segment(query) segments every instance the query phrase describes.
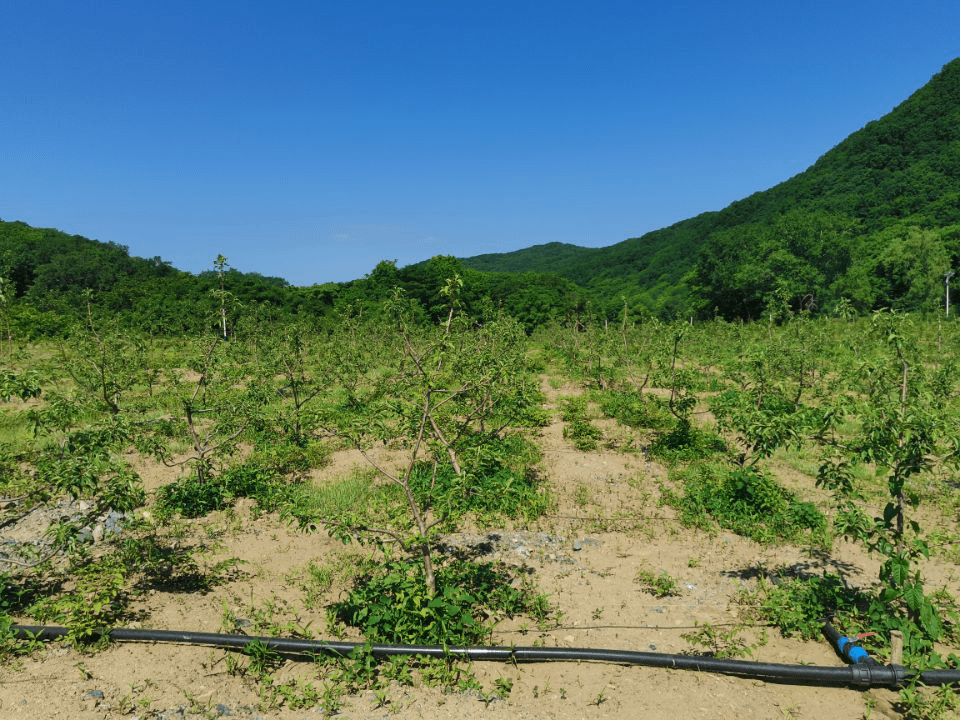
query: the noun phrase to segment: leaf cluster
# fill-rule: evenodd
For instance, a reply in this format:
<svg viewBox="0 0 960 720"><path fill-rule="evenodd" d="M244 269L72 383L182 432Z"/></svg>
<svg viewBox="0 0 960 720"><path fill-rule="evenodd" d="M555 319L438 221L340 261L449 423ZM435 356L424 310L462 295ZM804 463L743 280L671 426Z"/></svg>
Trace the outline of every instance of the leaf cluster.
<svg viewBox="0 0 960 720"><path fill-rule="evenodd" d="M761 543L771 543L779 541L825 543L829 538L826 517L811 503L802 501L780 485L769 475L754 467L731 467L725 464L701 462L693 464L677 473L677 478L682 484L683 494L670 490L665 491L663 501L677 509L684 524L709 529L715 524Z"/></svg>
<svg viewBox="0 0 960 720"><path fill-rule="evenodd" d="M529 589L516 587L516 582L505 567L454 560L439 565L436 570L437 589L435 595L428 592L421 564L407 560L389 559L374 573L358 579L356 586L344 600L333 605L333 611L340 620L361 630L366 638L373 642L440 645L465 647L485 643L492 631L491 621L500 617L521 614L533 609L534 597Z"/></svg>

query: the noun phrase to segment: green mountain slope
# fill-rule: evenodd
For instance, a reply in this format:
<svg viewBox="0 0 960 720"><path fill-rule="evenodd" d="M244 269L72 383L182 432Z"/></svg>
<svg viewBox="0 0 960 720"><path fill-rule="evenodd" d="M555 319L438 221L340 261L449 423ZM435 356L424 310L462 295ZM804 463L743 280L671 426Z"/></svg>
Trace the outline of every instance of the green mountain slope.
<svg viewBox="0 0 960 720"><path fill-rule="evenodd" d="M16 222L0 222L0 325L14 329L19 337L64 335L73 323L85 320L88 308L105 313L123 324L157 334L175 335L218 326L220 277L212 270L195 275L175 269L160 258L144 259L129 255L127 247ZM392 261L382 261L367 277L344 283L329 283L302 288L291 287L284 280L228 268L223 277L223 288L229 294L230 320L255 316L302 315L317 319L339 309L344 312L375 312L397 287L419 302L426 313L436 317L446 312L449 300L440 293L448 279L458 274L463 282L458 299L469 312L479 315L501 309L518 319L529 329L583 311L590 299L586 290L555 274L482 272L462 267L452 256L438 256L428 261L398 270Z"/></svg>
<svg viewBox="0 0 960 720"><path fill-rule="evenodd" d="M798 305L804 302L824 306L844 296L863 309L886 304L916 310L936 303L935 284L926 280L959 261L958 228L960 224L960 62L960 58L946 65L931 81L890 113L848 137L802 173L766 191L756 193L717 212L706 213L616 245L594 249L554 243L498 255L484 255L462 260L464 266L483 270L555 272L606 297L611 304L621 304L620 296L639 309L662 313L718 311L727 316L756 316L775 293Z"/></svg>
<svg viewBox="0 0 960 720"><path fill-rule="evenodd" d="M177 333L192 330L205 324L219 305L210 292L219 287L219 279L213 270L194 275L178 270L159 257L147 259L129 255L127 247L114 243L106 243L48 228L34 228L22 222L0 221L0 285L5 309L12 308L25 336L60 334L85 313L88 301L97 308L123 317L125 322L152 332ZM242 273L231 268L226 271L226 285L238 303L262 303L277 306L296 306L297 294L284 280L253 273Z"/></svg>

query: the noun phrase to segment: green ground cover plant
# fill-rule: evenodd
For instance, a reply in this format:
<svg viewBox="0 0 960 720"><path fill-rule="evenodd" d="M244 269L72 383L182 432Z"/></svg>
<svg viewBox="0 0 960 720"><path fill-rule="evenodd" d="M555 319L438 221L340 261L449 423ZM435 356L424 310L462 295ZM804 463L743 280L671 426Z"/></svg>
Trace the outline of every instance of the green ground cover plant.
<svg viewBox="0 0 960 720"><path fill-rule="evenodd" d="M655 396L635 390L608 390L595 395L596 401L604 415L615 419L622 424L639 429L647 429L657 431L669 429L674 423L673 419L665 402Z"/></svg>
<svg viewBox="0 0 960 720"><path fill-rule="evenodd" d="M690 526L708 529L718 526L763 543L783 541L829 545L830 537L827 519L814 504L802 501L780 485L769 475L755 468L740 468L717 462L700 462L676 472L673 478L682 486L682 493L665 488L662 501L678 510L681 522Z"/></svg>
<svg viewBox="0 0 960 720"><path fill-rule="evenodd" d="M388 557L376 571L357 580L355 587L345 600L335 603L332 608L338 619L347 624L359 628L367 639L373 642L464 646L484 644L493 631L493 621L505 617L530 613L534 607L535 593L528 587L515 587L515 579L506 567L453 559L438 565L436 574L437 588L435 594L428 591L421 563Z"/></svg>
<svg viewBox="0 0 960 720"><path fill-rule="evenodd" d="M588 451L597 449L599 441L604 437L601 429L592 424L587 414L587 399L583 397L565 398L561 403L562 409L561 417L566 424L563 431L563 436L571 441L576 449L583 451Z"/></svg>

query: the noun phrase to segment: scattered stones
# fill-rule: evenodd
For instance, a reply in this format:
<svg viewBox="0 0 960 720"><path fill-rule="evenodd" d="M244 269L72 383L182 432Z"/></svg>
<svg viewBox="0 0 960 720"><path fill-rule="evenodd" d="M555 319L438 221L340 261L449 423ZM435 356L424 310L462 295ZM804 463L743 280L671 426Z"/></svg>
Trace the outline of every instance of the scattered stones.
<svg viewBox="0 0 960 720"><path fill-rule="evenodd" d="M186 709L181 706L174 710L163 711L156 714L157 720L185 720L186 716Z"/></svg>
<svg viewBox="0 0 960 720"><path fill-rule="evenodd" d="M0 571L8 570L15 566L30 562L49 553L52 547L51 540L46 534L50 527L57 523L70 522L86 522L77 535L83 542L99 544L108 536L121 533L126 514L112 511L93 517L87 515L95 508L89 501L64 498L53 504L37 506L6 527L0 540Z"/></svg>
<svg viewBox="0 0 960 720"><path fill-rule="evenodd" d="M563 536L555 535L543 532L521 531L491 531L484 534L464 533L455 533L445 536L440 542L440 550L447 553L491 560L511 561L536 559L540 555L548 559L556 559L566 540Z"/></svg>
<svg viewBox="0 0 960 720"><path fill-rule="evenodd" d="M601 541L594 538L582 538L574 541L573 546L573 551L580 551L586 546L599 546L603 543Z"/></svg>
<svg viewBox="0 0 960 720"><path fill-rule="evenodd" d="M207 720L211 717L232 717L241 720L264 720L263 716L258 713L253 707L245 705L239 705L232 707L222 703L218 703L205 708L199 707L188 708L182 705L174 709L162 711L152 711L144 716L143 720ZM322 714L322 709L318 706L315 711Z"/></svg>

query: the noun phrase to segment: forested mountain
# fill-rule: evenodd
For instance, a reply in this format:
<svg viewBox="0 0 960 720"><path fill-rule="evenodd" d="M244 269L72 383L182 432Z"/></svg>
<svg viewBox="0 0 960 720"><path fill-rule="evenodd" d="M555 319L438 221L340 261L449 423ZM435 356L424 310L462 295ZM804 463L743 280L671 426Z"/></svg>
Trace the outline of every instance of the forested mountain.
<svg viewBox="0 0 960 720"><path fill-rule="evenodd" d="M467 310L479 314L501 309L520 320L528 329L585 309L590 294L570 281L554 274L526 273L486 273L464 268L454 257L442 256L399 270L392 261L381 261L367 277L346 283L329 283L304 288L290 286L285 280L226 267L222 276L212 268L197 275L178 270L159 257L145 259L131 256L126 247L113 243L104 243L52 229L35 228L21 222L0 222L0 310L21 336L56 335L68 332L71 325L84 318L88 308L111 315L124 324L155 334L174 335L217 324L222 299L234 318L256 312L319 317L341 310L375 309L398 287L420 302L426 315L438 315L448 301L439 294L447 279L458 273L463 283L459 298Z"/></svg>
<svg viewBox="0 0 960 720"><path fill-rule="evenodd" d="M26 333L62 333L91 306L122 317L123 321L154 333L181 333L215 321L223 291L234 307L319 316L360 303L374 308L398 286L421 303L426 314L437 314L446 301L438 295L447 279L458 273L463 281L460 302L477 314L500 308L520 319L529 330L549 321L587 312L612 316L624 308L666 316L718 313L726 317L758 317L772 299L806 307L829 308L844 298L861 311L884 306L908 310L933 309L941 302L944 272L960 265L960 58L886 116L857 131L796 177L726 207L609 247L592 249L554 242L504 254L458 259L444 255L403 268L384 260L365 279L295 289L283 280L228 268L222 278L212 270L194 275L176 269L160 258L144 259L130 256L126 247L14 222L0 222L0 305Z"/></svg>
<svg viewBox="0 0 960 720"><path fill-rule="evenodd" d="M883 306L911 309L933 308L939 300L944 271L960 264L960 61L948 63L931 81L883 118L868 124L821 157L809 169L770 189L736 202L718 212L709 212L616 245L594 249L554 243L498 255L483 255L461 260L465 266L481 270L554 272L591 289L613 307L623 295L634 308L662 314L718 312L728 317L756 317L774 294L783 295L794 304L830 305L845 297L862 310Z"/></svg>
<svg viewBox="0 0 960 720"><path fill-rule="evenodd" d="M204 323L217 304L211 293L221 282L213 270L195 275L178 270L159 257L144 259L129 255L127 247L113 243L105 243L51 229L35 228L21 222L0 222L0 278L4 302L14 304L16 317L28 333L53 334L64 332L90 302L97 309L122 314L125 322L150 332L177 333L191 330ZM225 284L236 302L289 305L297 299L294 291L284 280L226 268Z"/></svg>

